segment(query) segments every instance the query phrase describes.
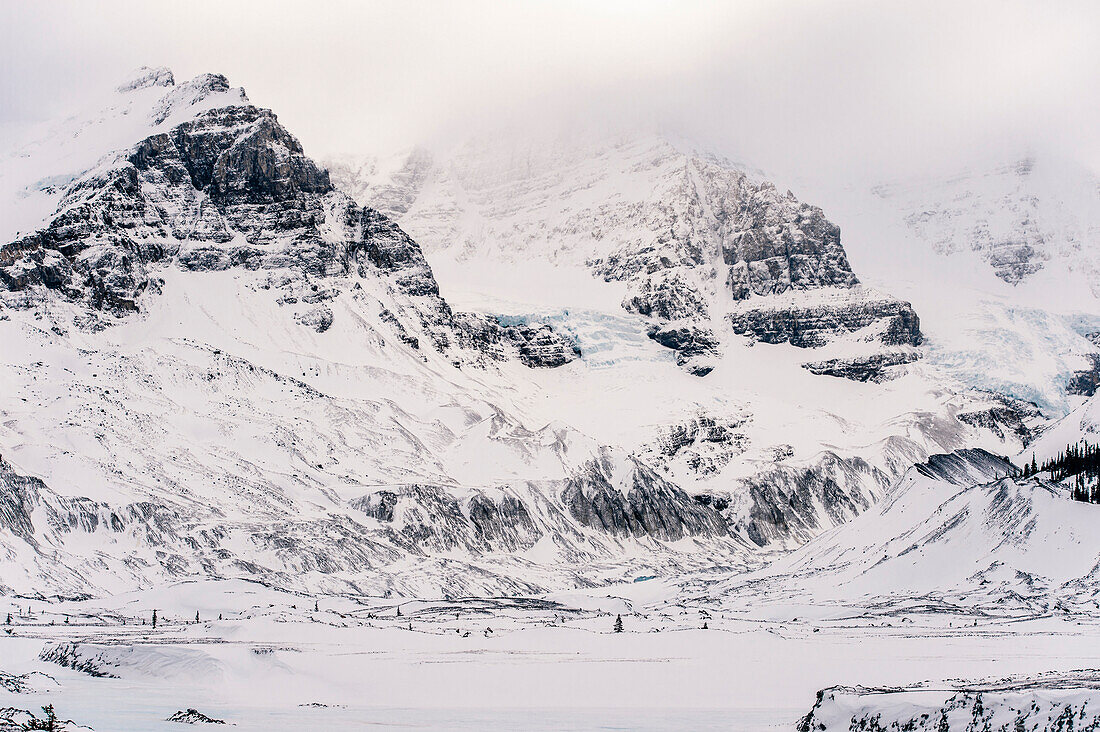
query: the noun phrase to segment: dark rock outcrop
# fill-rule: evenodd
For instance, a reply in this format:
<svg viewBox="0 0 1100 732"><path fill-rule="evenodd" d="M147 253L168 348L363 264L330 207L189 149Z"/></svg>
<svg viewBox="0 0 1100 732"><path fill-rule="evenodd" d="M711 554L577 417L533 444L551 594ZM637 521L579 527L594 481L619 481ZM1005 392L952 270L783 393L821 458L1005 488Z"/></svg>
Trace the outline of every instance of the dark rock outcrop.
<svg viewBox="0 0 1100 732"><path fill-rule="evenodd" d="M34 528L31 517L40 500L45 485L40 479L19 474L0 456L0 529L6 529L19 538L34 545Z"/></svg>
<svg viewBox="0 0 1100 732"><path fill-rule="evenodd" d="M1100 385L1100 354L1090 353L1085 356L1090 363L1090 367L1073 373L1066 387L1067 394L1090 397L1095 395Z"/></svg>
<svg viewBox="0 0 1100 732"><path fill-rule="evenodd" d="M505 335L517 349L520 361L530 367L554 368L571 362L580 357L581 351L577 344L545 324L521 324L503 327Z"/></svg>
<svg viewBox="0 0 1100 732"><path fill-rule="evenodd" d="M723 245L723 260L729 265L728 289L734 300L745 300L753 296L780 294L792 289L801 290L825 287L851 288L859 283L851 269L840 241L840 228L825 218L822 209L799 201L790 193L782 197L771 184L765 183L750 191L743 199L734 232Z"/></svg>
<svg viewBox="0 0 1100 732"><path fill-rule="evenodd" d="M366 495L350 502L350 506L382 522L393 525L391 529L394 540L418 553L462 549L480 553L499 551L521 551L533 545L542 535L525 503L517 497L509 494L491 495L479 492L464 500L457 499L445 486L407 485Z"/></svg>
<svg viewBox="0 0 1100 732"><path fill-rule="evenodd" d="M682 460L692 473L703 476L715 475L736 456L744 452L750 440L741 428L749 421L747 416L733 417L713 415L701 412L690 419L661 431L652 448L654 461L658 465L667 465L673 461Z"/></svg>
<svg viewBox="0 0 1100 732"><path fill-rule="evenodd" d="M696 325L665 324L651 326L647 333L649 337L661 345L676 351L678 364L697 376L704 376L714 369L712 358L718 355L719 341L710 329Z"/></svg>
<svg viewBox="0 0 1100 732"><path fill-rule="evenodd" d="M813 464L801 466L779 463L748 478L739 479L728 494L714 493L711 500L732 503L734 495L747 494L750 505L747 515L735 520L731 517L731 528L759 546L806 541L822 529L850 520L873 503L889 483L890 477L860 458L839 456L833 453L826 453Z"/></svg>
<svg viewBox="0 0 1100 732"><path fill-rule="evenodd" d="M894 730L913 732L940 732L957 729L990 732L1004 730L1041 730L1045 732L1097 732L1100 728L1100 714L1095 711L1100 698L1100 679L1094 669L1065 672L1050 672L1033 677L969 682L954 679L944 686L922 683L900 687L881 688L834 686L819 691L813 707L797 726L798 732L849 732L856 730L879 732Z"/></svg>
<svg viewBox="0 0 1100 732"><path fill-rule="evenodd" d="M918 346L922 341L918 317L909 303L890 299L873 299L864 301L825 302L815 305L795 305L784 307L762 305L758 308L743 308L729 315L729 321L735 333L752 336L765 343L786 343L803 348L813 348L825 345L837 334L851 333L885 320L879 341L886 346Z"/></svg>
<svg viewBox="0 0 1100 732"><path fill-rule="evenodd" d="M959 420L971 426L989 430L1001 440L1010 434L1015 435L1022 445L1026 446L1036 439L1042 431L1043 415L1035 404L1024 402L1006 397L999 397L1000 404L985 409L965 412L956 415Z"/></svg>
<svg viewBox="0 0 1100 732"><path fill-rule="evenodd" d="M1006 458L995 455L981 448L965 448L950 453L930 455L926 461L913 466L914 470L927 477L961 486L970 486L980 482L991 482L1005 477L1017 475L1018 469Z"/></svg>
<svg viewBox="0 0 1100 732"><path fill-rule="evenodd" d="M919 360L919 353L911 351L892 351L860 357L828 359L824 361L805 363L802 367L815 374L831 376L864 382L881 382L892 378L897 374L893 368Z"/></svg>
<svg viewBox="0 0 1100 732"><path fill-rule="evenodd" d="M219 724L224 725L227 723L223 720L210 717L200 712L193 708L189 708L184 711L178 711L168 717L166 721L188 724Z"/></svg>
<svg viewBox="0 0 1100 732"><path fill-rule="evenodd" d="M573 517L583 525L619 536L648 536L659 539L673 541L689 536L723 536L728 533L726 523L722 516L712 508L694 501L680 488L666 481L646 466L629 457L623 471L618 470L611 455L605 453L589 463L576 475L568 480L562 494L562 500Z"/></svg>

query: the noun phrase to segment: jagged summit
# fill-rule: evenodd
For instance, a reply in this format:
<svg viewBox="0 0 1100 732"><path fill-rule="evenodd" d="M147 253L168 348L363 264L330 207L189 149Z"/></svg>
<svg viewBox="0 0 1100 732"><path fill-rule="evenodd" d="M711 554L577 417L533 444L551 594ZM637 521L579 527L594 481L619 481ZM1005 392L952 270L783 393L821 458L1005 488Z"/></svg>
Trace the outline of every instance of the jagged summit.
<svg viewBox="0 0 1100 732"><path fill-rule="evenodd" d="M380 212L358 206L332 186L327 172L317 166L271 111L248 104L242 89L233 93L225 76L206 74L177 86L162 69L141 75L135 90L163 86L168 90L151 105L148 135L105 157L64 186L55 213L37 233L0 245L0 279L8 305L30 307L49 291L117 315L138 310L142 294L161 287L155 268L168 264L194 271L217 271L239 266L252 270L283 270L286 274L279 287L293 297L315 276L389 281L393 292L379 305L380 317L395 339L410 344L426 341L436 348L471 347L496 355L516 345L531 365L559 365L575 358L574 350L552 332L540 332L541 346L529 344L536 332L470 316L457 319L440 295L438 285L417 244ZM294 316L321 331L328 329L333 315L324 301L340 293L335 287L328 295L308 298L313 307ZM532 354L547 352L545 362Z"/></svg>

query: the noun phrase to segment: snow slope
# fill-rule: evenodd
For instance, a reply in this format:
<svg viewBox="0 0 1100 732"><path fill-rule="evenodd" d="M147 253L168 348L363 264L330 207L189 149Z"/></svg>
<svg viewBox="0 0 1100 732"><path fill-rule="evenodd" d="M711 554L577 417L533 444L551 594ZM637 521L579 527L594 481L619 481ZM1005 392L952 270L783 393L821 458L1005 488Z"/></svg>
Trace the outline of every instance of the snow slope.
<svg viewBox="0 0 1100 732"><path fill-rule="evenodd" d="M982 451L959 451L911 468L882 501L847 524L823 534L759 572L733 579L708 591L726 603L761 602L777 609L808 604L822 609L893 616L911 613L979 613L995 616L1022 616L1095 607L1096 588L1094 581L1100 557L1100 543L1093 528L1100 513L1094 505L1071 501L1067 490L1035 479L1017 479L1012 464Z"/></svg>

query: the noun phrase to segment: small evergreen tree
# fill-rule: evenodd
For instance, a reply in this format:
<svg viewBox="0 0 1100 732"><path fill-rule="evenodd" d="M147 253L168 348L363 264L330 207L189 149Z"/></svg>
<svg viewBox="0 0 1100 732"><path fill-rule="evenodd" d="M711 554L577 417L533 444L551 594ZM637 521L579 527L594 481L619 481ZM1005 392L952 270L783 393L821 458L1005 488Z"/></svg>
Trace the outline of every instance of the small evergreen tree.
<svg viewBox="0 0 1100 732"><path fill-rule="evenodd" d="M200 622L200 618L199 611L196 611L195 622L195 623L199 623Z"/></svg>
<svg viewBox="0 0 1100 732"><path fill-rule="evenodd" d="M52 703L42 707L44 718L40 719L36 717L32 717L23 728L27 730L39 730L51 732L56 732L62 729L62 725L57 719Z"/></svg>
<svg viewBox="0 0 1100 732"><path fill-rule="evenodd" d="M402 612L401 614L400 606L397 606L396 613L396 617L402 617Z"/></svg>
<svg viewBox="0 0 1100 732"><path fill-rule="evenodd" d="M157 621L157 613L156 609L154 609L152 615L152 627L156 629Z"/></svg>
<svg viewBox="0 0 1100 732"><path fill-rule="evenodd" d="M621 617L621 615L617 615L613 628L614 633L623 633L623 623Z"/></svg>
<svg viewBox="0 0 1100 732"><path fill-rule="evenodd" d="M12 615L10 612L7 615L6 622L7 626L12 624Z"/></svg>

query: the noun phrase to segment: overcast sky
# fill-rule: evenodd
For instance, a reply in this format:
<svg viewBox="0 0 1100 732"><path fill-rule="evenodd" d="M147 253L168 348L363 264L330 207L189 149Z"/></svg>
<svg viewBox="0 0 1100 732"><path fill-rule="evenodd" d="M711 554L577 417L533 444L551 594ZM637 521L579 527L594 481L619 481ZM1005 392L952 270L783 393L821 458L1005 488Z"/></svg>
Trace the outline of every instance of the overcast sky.
<svg viewBox="0 0 1100 732"><path fill-rule="evenodd" d="M1052 148L1096 166L1100 153L1100 2L881 2L476 2L280 2L65 3L0 0L0 124L45 118L114 85L137 65L167 65L182 79L208 70L224 73L259 105L271 107L314 155L340 150L367 152L461 136L525 122L591 119L617 126L660 126L763 167L852 180L900 175L973 157L1013 155L1027 147Z"/></svg>

